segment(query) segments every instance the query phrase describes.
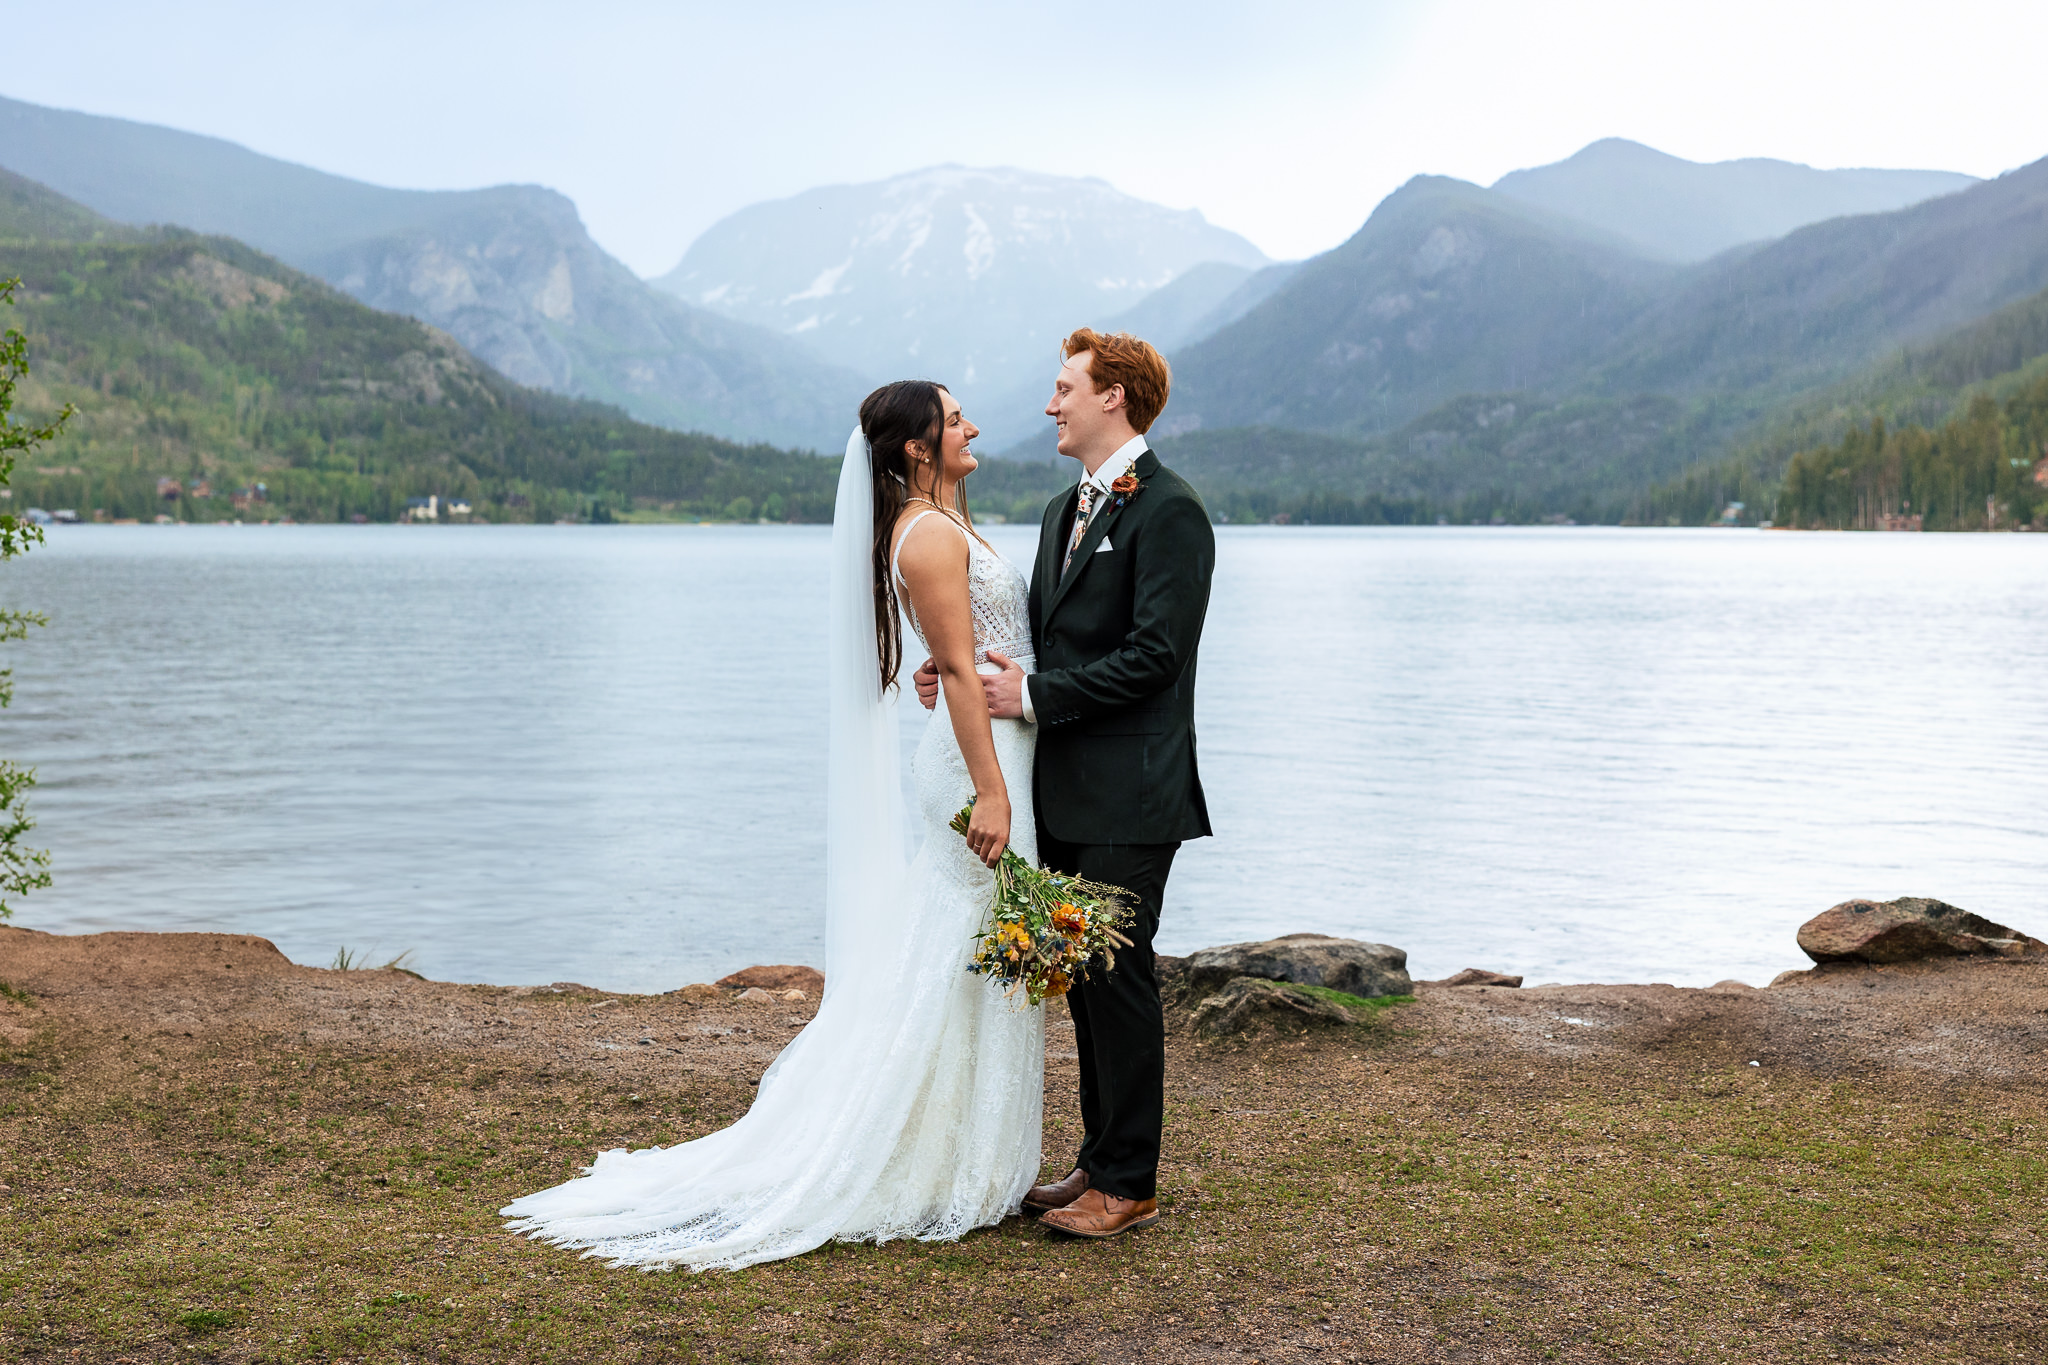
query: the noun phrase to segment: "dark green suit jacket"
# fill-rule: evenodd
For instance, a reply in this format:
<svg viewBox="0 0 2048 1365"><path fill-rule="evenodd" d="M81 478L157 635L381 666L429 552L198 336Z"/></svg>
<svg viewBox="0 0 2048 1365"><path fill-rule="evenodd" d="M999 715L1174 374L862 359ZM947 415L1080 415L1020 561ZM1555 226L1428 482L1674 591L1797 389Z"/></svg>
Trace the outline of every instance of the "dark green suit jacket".
<svg viewBox="0 0 2048 1365"><path fill-rule="evenodd" d="M1196 661L1214 567L1214 530L1197 492L1148 450L1132 466L1142 486L1121 508L1106 502L1097 509L1063 579L1059 571L1078 502L1078 484L1047 505L1028 601L1038 670L1028 684L1038 729L1034 790L1038 821L1054 838L1077 844L1165 844L1212 833L1197 766L1194 709Z"/></svg>

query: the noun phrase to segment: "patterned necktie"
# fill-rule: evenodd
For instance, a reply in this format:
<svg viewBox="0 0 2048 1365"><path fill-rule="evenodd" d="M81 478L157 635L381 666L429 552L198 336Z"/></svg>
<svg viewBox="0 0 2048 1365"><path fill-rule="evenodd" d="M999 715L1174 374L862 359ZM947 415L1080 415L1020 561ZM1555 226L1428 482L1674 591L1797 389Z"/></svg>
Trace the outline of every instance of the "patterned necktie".
<svg viewBox="0 0 2048 1365"><path fill-rule="evenodd" d="M1084 480L1079 487L1079 501L1068 546L1062 564L1062 578L1066 573L1074 554L1086 530L1096 489L1091 482Z"/></svg>

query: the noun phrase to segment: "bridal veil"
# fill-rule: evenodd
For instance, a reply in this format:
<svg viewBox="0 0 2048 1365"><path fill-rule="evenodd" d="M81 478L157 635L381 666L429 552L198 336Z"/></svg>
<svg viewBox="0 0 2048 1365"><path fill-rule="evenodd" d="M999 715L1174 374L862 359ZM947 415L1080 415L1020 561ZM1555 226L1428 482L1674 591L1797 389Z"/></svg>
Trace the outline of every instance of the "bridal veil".
<svg viewBox="0 0 2048 1365"><path fill-rule="evenodd" d="M503 1210L514 1229L624 1266L734 1268L802 1253L833 1239L948 1238L1010 1213L1037 1173L1043 1050L1041 1019L965 971L972 933L989 889L963 841L935 839L907 866L896 696L878 682L871 537L873 514L868 445L856 428L840 473L831 548L828 668L830 740L826 807L826 986L817 1016L767 1069L751 1109L730 1127L676 1147L603 1151L581 1177L517 1200ZM953 761L919 772L921 805L952 801L958 750L942 718L930 728L925 748L942 741ZM1029 748L1004 766L1021 778L1028 813Z"/></svg>

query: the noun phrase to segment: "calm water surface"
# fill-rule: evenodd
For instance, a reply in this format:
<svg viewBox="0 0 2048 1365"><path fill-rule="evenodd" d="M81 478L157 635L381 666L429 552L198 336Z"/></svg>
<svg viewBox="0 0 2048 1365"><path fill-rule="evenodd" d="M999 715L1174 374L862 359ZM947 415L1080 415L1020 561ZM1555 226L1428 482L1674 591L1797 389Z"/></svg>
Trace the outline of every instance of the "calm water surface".
<svg viewBox="0 0 2048 1365"><path fill-rule="evenodd" d="M1225 530L1201 666L1200 749L1217 836L1182 851L1160 940L1169 952L1305 929L1400 944L1424 978L1476 964L1547 980L1752 981L1803 963L1792 937L1801 920L1850 895L1930 894L2044 935L2047 795L2048 538L1537 529ZM758 961L821 961L824 528L80 528L63 528L0 579L0 598L47 611L52 625L12 651L19 700L0 722L6 752L40 767L34 804L58 883L22 902L15 923L54 930L213 929L264 934L296 961L325 964L343 945L447 979L665 989ZM997 527L997 547L1028 563L1029 531ZM906 708L907 746L924 715Z"/></svg>

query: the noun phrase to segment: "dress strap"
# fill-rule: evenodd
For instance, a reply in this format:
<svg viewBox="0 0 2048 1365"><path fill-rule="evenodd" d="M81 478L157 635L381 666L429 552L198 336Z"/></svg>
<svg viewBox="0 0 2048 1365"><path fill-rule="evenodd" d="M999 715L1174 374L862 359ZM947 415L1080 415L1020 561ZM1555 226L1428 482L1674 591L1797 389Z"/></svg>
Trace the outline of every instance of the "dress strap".
<svg viewBox="0 0 2048 1365"><path fill-rule="evenodd" d="M960 527L957 521L941 509L934 508L916 513L898 535L891 557L890 566L892 578L900 583L900 553L903 545L911 532L920 521L931 515L941 515L949 524L953 524L965 537L968 533L964 527Z"/></svg>

